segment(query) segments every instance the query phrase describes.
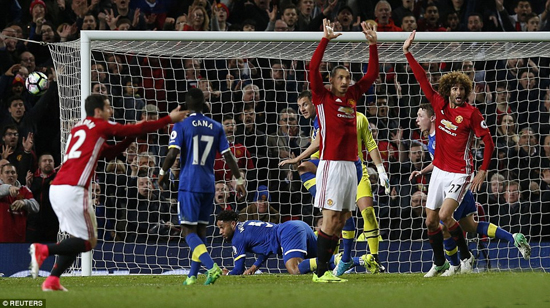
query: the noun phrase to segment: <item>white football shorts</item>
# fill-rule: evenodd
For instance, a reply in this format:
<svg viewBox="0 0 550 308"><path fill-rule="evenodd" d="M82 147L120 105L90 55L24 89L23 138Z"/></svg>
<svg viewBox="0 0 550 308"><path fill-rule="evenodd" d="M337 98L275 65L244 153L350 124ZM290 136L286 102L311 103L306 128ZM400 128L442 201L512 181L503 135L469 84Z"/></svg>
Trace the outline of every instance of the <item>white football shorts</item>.
<svg viewBox="0 0 550 308"><path fill-rule="evenodd" d="M58 217L60 230L66 232L72 236L86 240L93 238L97 238L97 223L94 208L90 202L87 189L79 186L61 185L52 185L50 188L50 199L53 209Z"/></svg>
<svg viewBox="0 0 550 308"><path fill-rule="evenodd" d="M316 173L317 185L314 206L321 209L326 209L336 211L348 210L353 211L356 207L357 183L357 170L355 162L345 161L320 160Z"/></svg>
<svg viewBox="0 0 550 308"><path fill-rule="evenodd" d="M472 176L471 174L454 173L444 171L434 166L430 180L429 185L426 207L433 210L441 208L444 200L448 198L455 200L460 204L462 201L471 184Z"/></svg>

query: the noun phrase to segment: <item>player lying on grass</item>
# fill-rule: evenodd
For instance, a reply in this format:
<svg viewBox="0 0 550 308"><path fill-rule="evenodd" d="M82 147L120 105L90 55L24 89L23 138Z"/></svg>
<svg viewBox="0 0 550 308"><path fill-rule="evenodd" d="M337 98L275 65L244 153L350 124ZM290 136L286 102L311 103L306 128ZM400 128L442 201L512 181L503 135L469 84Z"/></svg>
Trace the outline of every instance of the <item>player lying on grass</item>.
<svg viewBox="0 0 550 308"><path fill-rule="evenodd" d="M515 245L525 259L529 259L531 253L531 249L525 237L522 233L518 233L512 234L491 223L483 221L475 222L474 215L477 211L477 206L472 192L468 190L460 204L453 214L454 219L458 221L463 230L467 232L476 233L494 238L505 240ZM440 273L444 276L451 276L463 270L457 251L457 246L456 242L451 236L446 227L440 222L443 233L444 241L444 248L447 260L443 266L444 270L437 270L434 265L424 277L433 277ZM433 160L435 153L435 127L434 123L435 119L434 111L430 103L421 105L417 114L416 122L422 132L428 132L428 150ZM428 173L433 170L433 163L419 171L413 171L410 176L409 180L416 176ZM461 256L465 253L460 251Z"/></svg>
<svg viewBox="0 0 550 308"><path fill-rule="evenodd" d="M287 270L291 274L305 274L316 270L317 266L316 258L317 254L317 237L308 225L302 221L290 221L280 224L275 224L253 220L238 223L238 214L233 211L222 211L217 217L216 225L224 239L232 242L235 264L232 271L224 270L225 275L238 275L243 274L247 275L255 273L266 259L273 254L281 253ZM373 267L375 263L372 255L366 255L353 259L354 265L360 265ZM245 271L245 258L247 252L256 254L257 258L254 264ZM338 261L339 257L331 256L331 267L334 268L334 258Z"/></svg>

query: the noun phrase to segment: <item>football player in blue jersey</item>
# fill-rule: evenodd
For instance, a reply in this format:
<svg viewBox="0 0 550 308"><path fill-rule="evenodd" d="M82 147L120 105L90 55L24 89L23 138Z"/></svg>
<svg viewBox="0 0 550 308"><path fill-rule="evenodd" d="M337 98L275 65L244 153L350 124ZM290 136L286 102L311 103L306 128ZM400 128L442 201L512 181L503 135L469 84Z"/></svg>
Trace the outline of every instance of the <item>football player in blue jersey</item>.
<svg viewBox="0 0 550 308"><path fill-rule="evenodd" d="M159 175L159 184L161 185L168 180L168 171L180 153L180 176L178 196L178 217L183 230L183 234L192 252L191 270L183 285L195 284L201 263L208 269L205 285L213 284L222 274L222 270L212 259L206 249L206 227L210 213L212 213L215 189L214 164L216 153L219 152L223 155L233 174L238 175L236 188L238 194L244 196L246 193L237 163L230 150L222 125L202 114L205 105L202 91L193 87L186 95L186 103L190 113L186 119L175 124L170 135L169 150Z"/></svg>
<svg viewBox="0 0 550 308"><path fill-rule="evenodd" d="M477 213L477 206L472 192L468 190L463 200L456 210L453 215L454 219L458 222L464 231L474 233L504 240L514 244L525 259L529 259L531 252L531 248L525 237L522 233L518 233L512 234L491 223L483 221L475 222L473 214ZM444 248L447 260L443 266L438 267L434 265L424 277L433 277L439 274L442 276L451 276L460 273L472 273L473 257L460 260L457 251L457 244L445 227L441 224L444 236ZM416 121L422 132L428 132L428 150L433 160L435 152L435 118L434 111L431 104L422 104L418 111ZM431 172L433 168L433 163L419 171L413 171L410 176L409 180L417 176ZM462 256L465 253L460 250Z"/></svg>

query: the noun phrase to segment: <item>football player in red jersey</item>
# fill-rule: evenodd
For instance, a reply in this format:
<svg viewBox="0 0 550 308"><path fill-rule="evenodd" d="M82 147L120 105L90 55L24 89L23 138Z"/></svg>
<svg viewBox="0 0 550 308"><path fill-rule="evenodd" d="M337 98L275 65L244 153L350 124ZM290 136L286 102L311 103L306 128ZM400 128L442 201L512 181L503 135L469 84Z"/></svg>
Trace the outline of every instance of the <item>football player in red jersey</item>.
<svg viewBox="0 0 550 308"><path fill-rule="evenodd" d="M472 81L464 74L460 72L451 72L444 75L440 80L438 93L433 89L424 70L409 51L417 31L413 31L403 46L403 51L420 86L433 107L435 116L436 136L436 142L435 157L433 161L434 169L430 180L426 210L426 222L430 243L434 252L434 265L424 277L432 277L445 271L449 266L445 259L443 248L443 235L438 221L443 222L461 250L461 273L467 273L472 271L474 257L469 253L462 229L454 219L453 214L463 199L469 188L474 192L480 188L486 176L494 148L494 144L487 126L479 110L471 105L466 100L472 89ZM470 149L474 141L474 134L483 140L485 145L484 156L482 166L473 180L473 160Z"/></svg>
<svg viewBox="0 0 550 308"><path fill-rule="evenodd" d="M88 188L99 158L105 157L112 159L130 145L134 138L128 138L113 146L106 145L104 141L113 136L135 136L155 131L172 123L179 122L187 115L187 111L180 111L180 106L173 110L169 115L155 121L147 121L134 125L123 125L109 121L112 111L109 100L106 96L99 94L92 94L86 98L85 104L86 118L78 122L72 129L67 141L64 161L50 189L50 201L59 221L60 230L68 233L71 237L56 244L44 245L35 243L30 246L31 264L31 272L33 279L37 277L39 269L45 259L51 255L59 255L51 273L42 285L42 291L67 291L59 282L59 277L74 261L79 253L89 251L97 244L97 228L94 210L88 199Z"/></svg>
<svg viewBox="0 0 550 308"><path fill-rule="evenodd" d="M317 273L313 275L313 282L341 282L346 280L334 276L328 269L328 263L333 252L336 247L343 227L349 212L355 210L355 201L357 190L358 179L363 171L355 163L358 159L356 117L356 105L360 98L371 86L379 74L376 29L364 22L361 25L366 38L369 44L369 64L367 74L351 87L351 78L349 70L344 66L337 66L332 69L329 80L331 86L329 91L324 87L322 77L319 69L324 52L330 40L338 37L342 33L334 33L330 22L326 18L323 22L324 35L312 58L309 69L313 102L316 107L319 121L320 153L320 160L317 172L317 190L315 198L315 207L322 209L323 221L318 237L318 264Z"/></svg>

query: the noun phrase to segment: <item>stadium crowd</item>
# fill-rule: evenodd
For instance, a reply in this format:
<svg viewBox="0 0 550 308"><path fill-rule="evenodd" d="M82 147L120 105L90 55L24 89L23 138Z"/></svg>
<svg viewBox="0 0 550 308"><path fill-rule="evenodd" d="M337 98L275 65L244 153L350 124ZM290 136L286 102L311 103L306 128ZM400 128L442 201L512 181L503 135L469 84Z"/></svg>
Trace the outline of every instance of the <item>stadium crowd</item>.
<svg viewBox="0 0 550 308"><path fill-rule="evenodd" d="M56 242L57 236L56 217L49 203L48 188L61 161L60 107L52 56L47 46L21 39L50 43L78 40L80 30L221 31L319 31L324 17L336 21L335 31L359 31L360 20L375 23L378 31L550 31L550 1L395 0L391 1L315 0L226 0L212 2L205 0L76 0L70 1L10 0L0 13L0 73L2 156L0 178L5 185L28 186L40 207L13 211L6 195L0 195L0 242ZM115 121L123 123L157 119L182 102L188 88L201 88L209 105L209 115L221 122L242 174L247 180L248 196L236 197L234 178L220 155L215 165L217 183L210 235L214 235L213 218L223 210L239 211L241 219L259 219L275 223L302 218L311 226L318 216L294 166L277 167L280 161L299 155L309 144L310 123L301 116L296 102L300 92L308 90L307 63L300 61L252 58L219 60L203 59L178 59L130 54L94 52L91 69L92 92L108 95L113 105ZM480 217L513 232L521 232L535 239L550 239L550 58L518 58L499 61L471 61L422 64L434 85L444 72L458 70L468 74L475 87L468 101L482 112L491 131L496 147L486 186L476 194ZM356 107L367 116L390 178L392 190L388 196L379 185L373 168L370 172L382 237L391 240L427 239L423 218L429 174L409 180L410 172L422 170L431 161L426 149L427 137L416 127L415 118L420 104L426 102L408 66L401 63L381 63L379 78ZM138 137L117 159L99 163L92 191L101 240L135 242L181 240L175 203L179 178L178 159L171 168L169 187L158 187L158 169L167 153L169 130L168 126L163 132ZM26 77L35 70L47 73L51 86L43 96L34 96L27 92L24 85ZM344 63L356 81L366 70L362 63ZM478 164L483 156L483 143L478 141L473 154ZM324 79L336 63L323 63ZM17 181L13 181L10 167L15 166Z"/></svg>

